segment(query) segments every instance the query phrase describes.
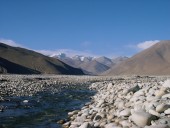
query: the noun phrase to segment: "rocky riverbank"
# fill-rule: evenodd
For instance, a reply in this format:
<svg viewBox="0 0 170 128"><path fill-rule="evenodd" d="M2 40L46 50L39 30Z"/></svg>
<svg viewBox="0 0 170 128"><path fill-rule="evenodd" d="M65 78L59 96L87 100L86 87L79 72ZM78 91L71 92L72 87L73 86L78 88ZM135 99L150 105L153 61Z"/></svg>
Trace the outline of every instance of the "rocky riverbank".
<svg viewBox="0 0 170 128"><path fill-rule="evenodd" d="M91 102L84 104L86 105L80 109L82 110L76 110L68 113L70 121L67 122L62 126L66 128L68 127L71 128L170 128L170 80L166 77L141 77L136 77L126 78L120 79L116 79L112 81L108 82L97 82L92 84L89 88L93 90L97 90L97 94L93 96Z"/></svg>
<svg viewBox="0 0 170 128"><path fill-rule="evenodd" d="M76 109L80 109L85 103L90 101L90 97L94 95L96 91L89 90L89 84L99 81L110 81L111 78L107 77L103 77L81 76L68 76L46 75L1 75L0 78L0 128L9 128L13 127L20 128L26 127L37 128L48 128L46 127L55 128L61 128L61 124L57 124L57 122L65 122L67 119L67 113Z"/></svg>
<svg viewBox="0 0 170 128"><path fill-rule="evenodd" d="M79 89L88 88L89 85L94 82L101 81L108 81L114 78L110 77L104 77L86 76L72 76L66 75L68 76L62 75L64 76L60 75L1 75L0 78L0 98L1 100L3 96L31 96L39 92L47 92L56 93L61 91L64 89L68 89L72 88Z"/></svg>
<svg viewBox="0 0 170 128"><path fill-rule="evenodd" d="M59 128L62 126L56 123L63 123L62 127L67 128L170 128L170 82L169 77L164 77L134 76L130 77L124 76L119 77L107 76L68 76L44 75L2 75L0 78L0 127L38 127L42 128L44 127Z"/></svg>

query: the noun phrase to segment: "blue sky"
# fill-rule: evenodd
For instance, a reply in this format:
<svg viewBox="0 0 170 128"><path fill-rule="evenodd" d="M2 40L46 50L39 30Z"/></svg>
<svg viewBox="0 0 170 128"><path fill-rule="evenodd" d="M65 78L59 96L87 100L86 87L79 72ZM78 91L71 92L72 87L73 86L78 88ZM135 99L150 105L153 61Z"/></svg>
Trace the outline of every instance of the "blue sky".
<svg viewBox="0 0 170 128"><path fill-rule="evenodd" d="M36 50L42 50L51 53L57 51L74 52L90 55L104 55L109 57L122 55L126 56L130 56L142 49L140 44L149 45L156 41L154 40L168 40L170 31L170 0L0 0L0 40L17 44L24 47Z"/></svg>

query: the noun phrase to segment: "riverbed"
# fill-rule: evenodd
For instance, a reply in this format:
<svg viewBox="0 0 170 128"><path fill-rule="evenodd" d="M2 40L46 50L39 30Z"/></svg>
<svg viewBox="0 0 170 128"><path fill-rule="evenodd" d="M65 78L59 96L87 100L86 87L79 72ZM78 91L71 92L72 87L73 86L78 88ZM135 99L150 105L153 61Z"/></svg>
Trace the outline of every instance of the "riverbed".
<svg viewBox="0 0 170 128"><path fill-rule="evenodd" d="M104 78L88 76L70 76L40 75L1 75L0 78L0 127L5 128L12 128L10 127L19 128L59 128L62 126L57 122L63 122L61 123L67 122L68 118L68 112L81 109L87 102L90 102L91 98L96 92L88 89L90 84L98 81L109 80L111 78Z"/></svg>
<svg viewBox="0 0 170 128"><path fill-rule="evenodd" d="M90 101L90 97L96 92L92 91L83 89L84 90L76 90L70 89L68 90L64 90L60 92L52 94L53 93L47 92L41 92L36 94L32 96L13 96L5 97L3 101L0 102L0 106L5 108L0 113L0 117L1 119L0 121L1 127L7 128L6 127L12 128L11 127L21 128L25 128L29 127L34 128L59 128L62 126L56 122L60 120L67 121L67 113L70 111L76 110L81 108L84 104Z"/></svg>

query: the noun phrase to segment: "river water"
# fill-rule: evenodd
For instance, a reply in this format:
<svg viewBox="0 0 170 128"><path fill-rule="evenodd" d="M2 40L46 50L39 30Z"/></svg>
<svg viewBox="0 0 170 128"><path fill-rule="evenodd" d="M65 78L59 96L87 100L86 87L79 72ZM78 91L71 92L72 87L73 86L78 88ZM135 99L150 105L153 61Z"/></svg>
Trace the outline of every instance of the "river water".
<svg viewBox="0 0 170 128"><path fill-rule="evenodd" d="M40 92L32 96L24 96L20 97L12 96L5 97L3 101L0 101L0 108L5 108L0 113L0 128L61 128L61 125L56 122L62 119L68 120L67 119L67 113L74 110L80 109L85 103L90 101L90 96L93 96L96 92L85 89L81 90L77 89L66 89L56 93L44 92Z"/></svg>

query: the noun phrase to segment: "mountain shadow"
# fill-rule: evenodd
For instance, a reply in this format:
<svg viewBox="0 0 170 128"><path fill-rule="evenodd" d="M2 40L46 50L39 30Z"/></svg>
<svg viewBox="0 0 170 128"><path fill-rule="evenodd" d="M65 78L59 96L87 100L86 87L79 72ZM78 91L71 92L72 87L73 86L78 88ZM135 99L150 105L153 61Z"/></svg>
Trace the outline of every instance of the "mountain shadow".
<svg viewBox="0 0 170 128"><path fill-rule="evenodd" d="M74 68L57 59L46 56L41 54L34 51L23 48L18 47L14 47L6 45L7 44L0 43L0 57L10 62L20 66L25 67L25 69L29 69L36 72L32 72L36 74L37 74L37 72L43 74L57 74L74 75L82 75L84 74L82 70L77 68ZM1 68L1 69L4 73L5 68ZM6 66L6 69L12 68ZM14 69L15 67L11 65Z"/></svg>

